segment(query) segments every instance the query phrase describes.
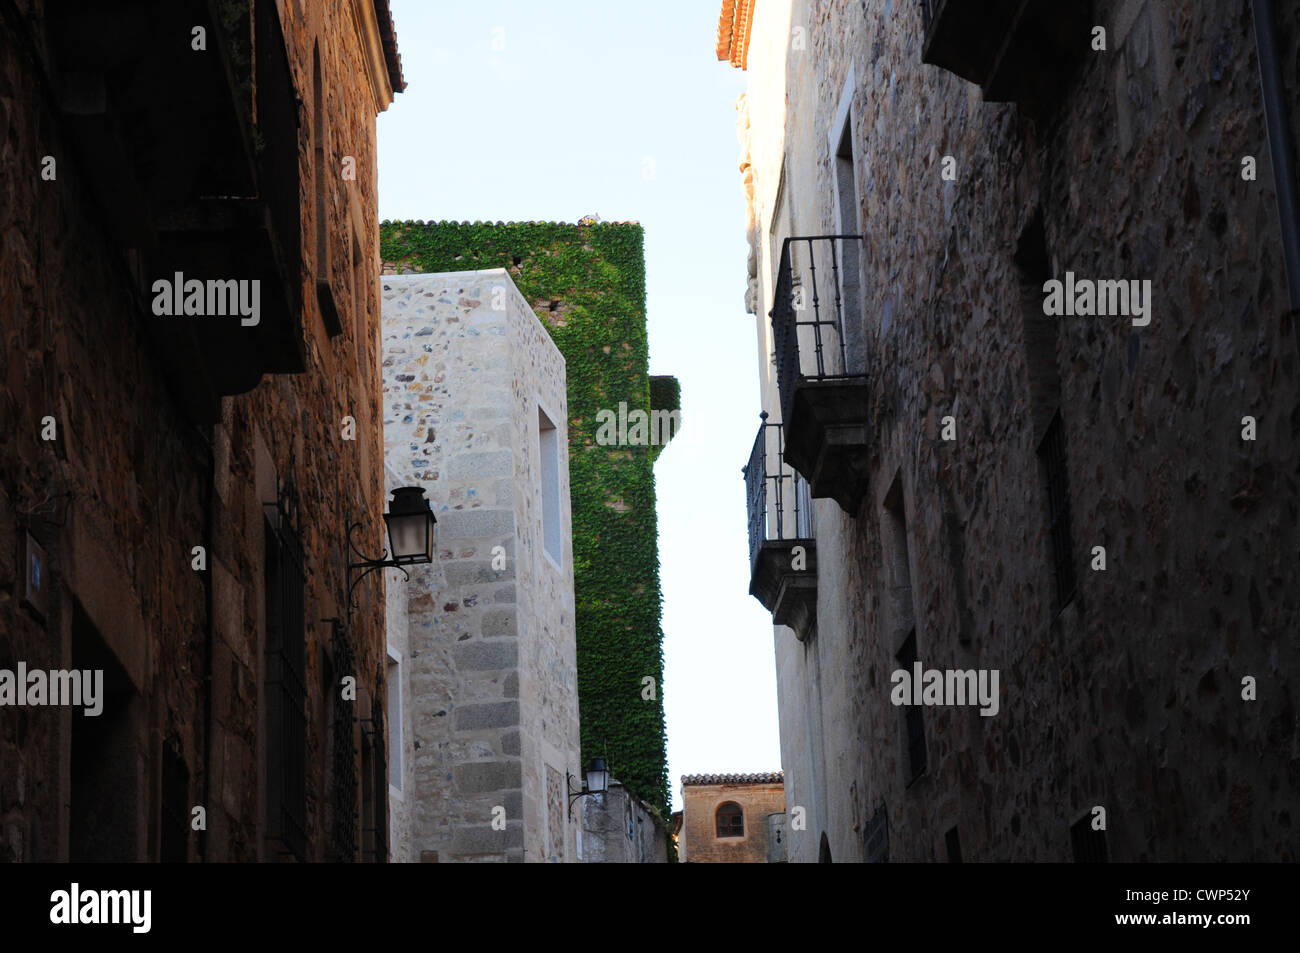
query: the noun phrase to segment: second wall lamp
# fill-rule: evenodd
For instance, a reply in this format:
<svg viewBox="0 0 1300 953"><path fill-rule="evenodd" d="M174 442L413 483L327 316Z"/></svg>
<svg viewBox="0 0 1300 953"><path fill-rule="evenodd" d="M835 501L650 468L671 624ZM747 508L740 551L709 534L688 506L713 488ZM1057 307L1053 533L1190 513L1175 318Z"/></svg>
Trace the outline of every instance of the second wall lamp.
<svg viewBox="0 0 1300 953"><path fill-rule="evenodd" d="M361 561L348 564L349 576L359 571L349 585L349 608L357 608L354 596L356 585L371 572L384 568L399 568L409 580L405 566L431 563L433 559L434 531L436 520L428 501L424 498L425 488L410 486L393 489L388 511L383 517L388 530L389 546L377 559L367 558L352 541L353 533L363 526L361 522L354 522L348 529L348 545Z"/></svg>

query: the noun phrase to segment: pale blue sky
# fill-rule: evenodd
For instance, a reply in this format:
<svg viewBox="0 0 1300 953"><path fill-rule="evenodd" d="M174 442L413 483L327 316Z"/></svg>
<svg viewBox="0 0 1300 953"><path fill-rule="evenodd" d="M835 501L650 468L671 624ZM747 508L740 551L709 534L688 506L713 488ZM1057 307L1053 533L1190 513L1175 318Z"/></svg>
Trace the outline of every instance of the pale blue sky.
<svg viewBox="0 0 1300 953"><path fill-rule="evenodd" d="M602 0L477 0L467 3L390 0L408 88L379 119L379 211L386 219L575 221L592 212L607 221L637 220L645 230L651 373L676 375L682 383L683 429L656 464L665 632L665 703L673 805L680 808L680 776L690 773L780 769L771 618L749 594L742 466L753 442L759 409L753 319L744 310L746 247L734 107L746 75L715 59L714 49L719 0L658 0L650 5Z"/></svg>

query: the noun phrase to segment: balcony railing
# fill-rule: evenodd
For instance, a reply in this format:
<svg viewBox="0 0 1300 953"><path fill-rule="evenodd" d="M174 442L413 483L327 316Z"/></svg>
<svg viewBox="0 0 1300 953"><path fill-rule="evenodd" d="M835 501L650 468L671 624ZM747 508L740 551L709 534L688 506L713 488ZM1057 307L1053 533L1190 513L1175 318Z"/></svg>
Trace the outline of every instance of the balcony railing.
<svg viewBox="0 0 1300 953"><path fill-rule="evenodd" d="M868 451L867 384L861 351L862 319L859 259L862 238L858 235L824 235L788 238L784 240L771 313L779 393L786 438L783 459L808 480L812 497L832 497L853 516L865 490Z"/></svg>
<svg viewBox="0 0 1300 953"><path fill-rule="evenodd" d="M279 281L273 287L282 294L286 319L261 327L267 372L299 372L305 368L300 302L302 271L301 207L299 160L299 100L294 83L286 42L275 3L258 2L255 7L256 71L254 82L257 136L261 149L258 158L259 192ZM317 169L316 175L325 175L327 170Z"/></svg>
<svg viewBox="0 0 1300 953"><path fill-rule="evenodd" d="M861 235L833 235L787 238L783 245L772 310L773 329L782 412L789 419L795 389L800 376L822 380L844 377L848 362L845 336L844 267L842 263L846 250L857 257Z"/></svg>
<svg viewBox="0 0 1300 953"><path fill-rule="evenodd" d="M1042 114L1055 102L1069 76L1069 68L1087 50L1093 21L1088 0L987 0L977 3L966 0L919 0L924 36L922 61L938 66L982 87L986 101L1015 101L1032 114Z"/></svg>
<svg viewBox="0 0 1300 953"><path fill-rule="evenodd" d="M265 373L297 373L305 368L299 289L302 281L298 156L299 105L276 3L236 0L117 0L113 4L68 0L48 0L38 30L62 131L80 160L78 170L107 233L122 250L128 268L137 277L147 325L177 401L196 422L212 422L219 415L220 397L251 390ZM179 275L188 283L257 282L257 314L231 314L229 306L205 304L201 314L156 313L154 282ZM195 29L203 28L205 48L191 48Z"/></svg>
<svg viewBox="0 0 1300 953"><path fill-rule="evenodd" d="M772 613L775 624L790 626L801 641L814 630L816 613L816 547L811 530L811 499L802 478L782 462L782 425L768 422L764 413L747 465L743 469L746 487L751 582L749 591Z"/></svg>

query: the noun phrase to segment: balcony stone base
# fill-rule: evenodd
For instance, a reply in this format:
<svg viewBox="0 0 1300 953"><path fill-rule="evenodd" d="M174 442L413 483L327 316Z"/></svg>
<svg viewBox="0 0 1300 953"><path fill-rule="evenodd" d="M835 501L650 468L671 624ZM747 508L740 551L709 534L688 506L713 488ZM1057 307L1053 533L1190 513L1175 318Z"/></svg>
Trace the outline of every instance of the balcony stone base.
<svg viewBox="0 0 1300 953"><path fill-rule="evenodd" d="M761 544L752 572L750 592L772 613L774 624L789 626L801 641L805 641L815 628L817 593L816 542L811 539L791 539L775 541L765 541ZM802 547L802 569L795 570L796 547Z"/></svg>
<svg viewBox="0 0 1300 953"><path fill-rule="evenodd" d="M1096 23L1088 0L989 0L983 3L972 3L967 0L936 0L932 19L923 46L922 62L936 65L981 86L986 101L1017 102L1029 116L1046 115L1068 85L1072 69L1088 47L1092 25Z"/></svg>
<svg viewBox="0 0 1300 953"><path fill-rule="evenodd" d="M869 465L869 431L867 413L867 380L864 376L825 380L800 378L796 386L789 419L785 421L786 441L783 460L807 479L812 498L833 498L848 515L855 516L866 491Z"/></svg>

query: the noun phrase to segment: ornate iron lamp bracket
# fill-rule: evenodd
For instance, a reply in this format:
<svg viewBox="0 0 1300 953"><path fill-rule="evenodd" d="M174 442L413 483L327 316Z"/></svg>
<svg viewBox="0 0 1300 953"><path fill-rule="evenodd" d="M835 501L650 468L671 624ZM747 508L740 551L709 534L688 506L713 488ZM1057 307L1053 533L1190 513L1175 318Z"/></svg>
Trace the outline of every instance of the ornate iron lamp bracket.
<svg viewBox="0 0 1300 953"><path fill-rule="evenodd" d="M350 583L348 597L349 610L358 608L355 598L355 590L358 584L367 576L377 570L385 568L396 568L403 572L405 578L408 582L410 577L405 568L394 561L387 558L388 554L387 548L383 550L377 559L369 558L357 548L353 541L353 534L362 527L362 523L358 521L351 524L348 531L348 544L353 553L359 558L358 562L349 563L348 568L350 577L355 570L362 570Z"/></svg>

